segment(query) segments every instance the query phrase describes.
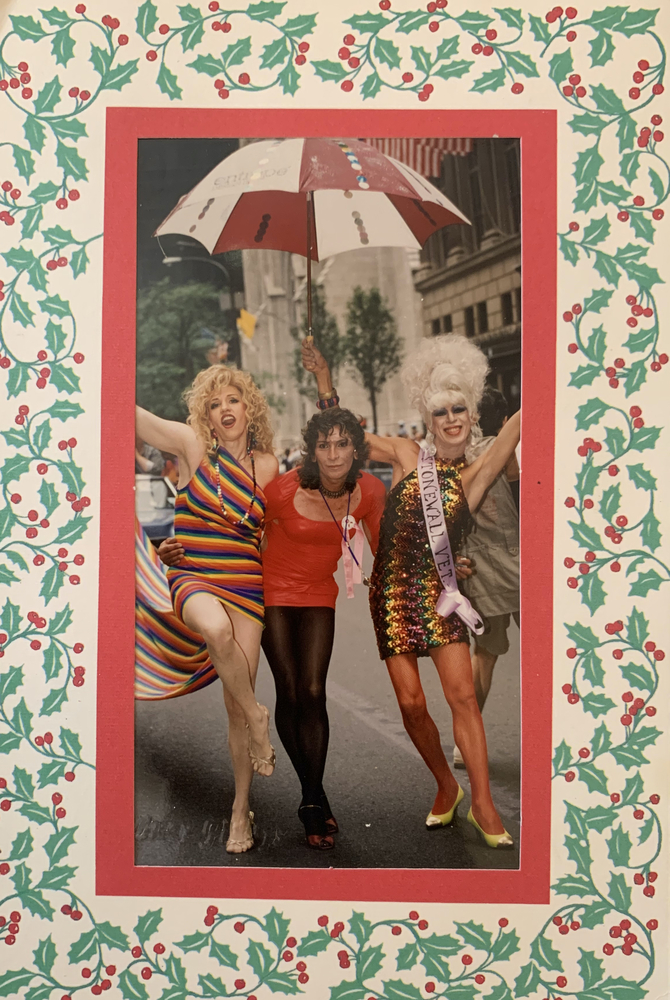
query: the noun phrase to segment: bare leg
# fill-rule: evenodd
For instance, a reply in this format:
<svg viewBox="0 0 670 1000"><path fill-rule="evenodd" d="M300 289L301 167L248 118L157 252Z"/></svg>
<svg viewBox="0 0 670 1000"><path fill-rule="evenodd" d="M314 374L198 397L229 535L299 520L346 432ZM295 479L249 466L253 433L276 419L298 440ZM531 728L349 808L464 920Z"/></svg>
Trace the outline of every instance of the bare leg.
<svg viewBox="0 0 670 1000"><path fill-rule="evenodd" d="M245 716L239 705L229 692L224 687L224 699L228 716L228 740L235 780L235 798L233 803L230 824L230 839L242 843L249 838L249 792L254 772L248 751L248 733ZM260 626L242 615L231 612L230 616L235 630L235 637L248 659L252 687L255 687L259 655Z"/></svg>
<svg viewBox="0 0 670 1000"><path fill-rule="evenodd" d="M504 833L504 827L492 801L489 783L486 739L481 715L476 699L468 644L454 643L433 649L429 651L438 671L444 693L452 712L454 739L463 756L470 781L473 815L482 828L489 834Z"/></svg>
<svg viewBox="0 0 670 1000"><path fill-rule="evenodd" d="M239 705L250 731L252 747L257 756L269 757L272 753L269 738L268 718L265 710L257 704L252 683L251 659L236 637L232 616L238 629L244 629L245 616L233 611L229 613L213 595L206 593L198 593L191 596L183 605L183 620L189 628L203 636L213 665L221 678L225 689ZM255 628L255 639L250 632L243 634L253 662L258 663L261 628L257 623L249 622ZM262 774L272 774L272 766L262 764L258 771Z"/></svg>
<svg viewBox="0 0 670 1000"><path fill-rule="evenodd" d="M473 679L477 701L480 712L482 712L491 688L493 671L498 657L475 644L475 648L472 658Z"/></svg>
<svg viewBox="0 0 670 1000"><path fill-rule="evenodd" d="M427 710L426 700L420 680L417 658L414 654L399 654L385 660L401 711L405 728L424 761L436 780L438 788L432 811L436 814L443 814L451 809L458 793L458 784L452 774L443 751L438 730Z"/></svg>

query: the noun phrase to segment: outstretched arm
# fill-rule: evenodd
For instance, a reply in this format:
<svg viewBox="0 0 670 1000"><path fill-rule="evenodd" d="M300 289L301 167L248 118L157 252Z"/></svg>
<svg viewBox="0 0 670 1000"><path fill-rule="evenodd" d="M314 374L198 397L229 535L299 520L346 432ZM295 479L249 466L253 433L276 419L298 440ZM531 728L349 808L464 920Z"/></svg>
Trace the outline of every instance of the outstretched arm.
<svg viewBox="0 0 670 1000"><path fill-rule="evenodd" d="M504 469L512 455L520 439L520 411L517 411L507 422L498 435L494 443L473 463L462 471L461 475L464 491L471 511L475 511L481 502L486 492L499 474Z"/></svg>
<svg viewBox="0 0 670 1000"><path fill-rule="evenodd" d="M136 410L136 427L137 435L141 440L162 451L168 452L182 458L187 458L188 453L196 447L198 442L194 431L185 424L175 421L171 421L158 417L137 405Z"/></svg>

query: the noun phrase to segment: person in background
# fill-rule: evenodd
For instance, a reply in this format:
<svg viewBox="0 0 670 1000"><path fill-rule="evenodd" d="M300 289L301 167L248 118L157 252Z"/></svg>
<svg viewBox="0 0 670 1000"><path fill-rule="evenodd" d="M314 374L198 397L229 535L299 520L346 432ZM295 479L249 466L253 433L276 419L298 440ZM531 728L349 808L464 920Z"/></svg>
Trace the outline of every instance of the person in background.
<svg viewBox="0 0 670 1000"><path fill-rule="evenodd" d="M145 442L136 436L135 461L135 470L136 474L147 474L155 476L162 476L165 463L163 456L160 450Z"/></svg>
<svg viewBox="0 0 670 1000"><path fill-rule="evenodd" d="M485 628L483 634L475 635L472 662L475 691L480 711L484 708L491 686L494 667L499 656L504 655L509 649L508 631L511 616L519 627L519 527L518 502L514 496L512 486L518 485L519 471L516 457L514 453L488 490L481 504L472 514L473 525L460 551L472 561L475 573L464 581L461 588L482 617ZM481 401L479 422L483 436L474 449L473 459L488 451L508 419L507 401L498 390L487 385ZM456 768L466 766L457 745L454 750L453 763Z"/></svg>
<svg viewBox="0 0 670 1000"><path fill-rule="evenodd" d="M401 438L408 438L408 433L406 428L405 421L400 420L402 421L398 421L398 429L397 436Z"/></svg>

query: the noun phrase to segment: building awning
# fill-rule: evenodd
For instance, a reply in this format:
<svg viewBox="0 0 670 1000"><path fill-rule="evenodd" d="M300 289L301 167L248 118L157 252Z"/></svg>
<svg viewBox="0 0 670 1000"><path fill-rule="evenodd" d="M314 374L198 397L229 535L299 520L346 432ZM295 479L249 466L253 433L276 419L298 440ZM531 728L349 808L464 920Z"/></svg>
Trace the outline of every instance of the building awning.
<svg viewBox="0 0 670 1000"><path fill-rule="evenodd" d="M457 155L464 156L471 152L473 144L472 138L444 137L427 140L414 138L390 138L368 138L364 140L384 154L402 162L427 178L440 176L442 160L445 155Z"/></svg>

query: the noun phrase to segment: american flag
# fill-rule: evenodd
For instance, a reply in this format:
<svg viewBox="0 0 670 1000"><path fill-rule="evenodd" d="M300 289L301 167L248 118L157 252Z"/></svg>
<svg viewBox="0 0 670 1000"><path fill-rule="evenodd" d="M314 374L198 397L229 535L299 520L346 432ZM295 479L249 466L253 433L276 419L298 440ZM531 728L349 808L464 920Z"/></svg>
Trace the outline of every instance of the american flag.
<svg viewBox="0 0 670 1000"><path fill-rule="evenodd" d="M472 149L472 138L446 138L442 137L428 140L413 138L368 138L363 140L385 154L409 166L426 178L440 176L443 156L448 154L466 156Z"/></svg>

